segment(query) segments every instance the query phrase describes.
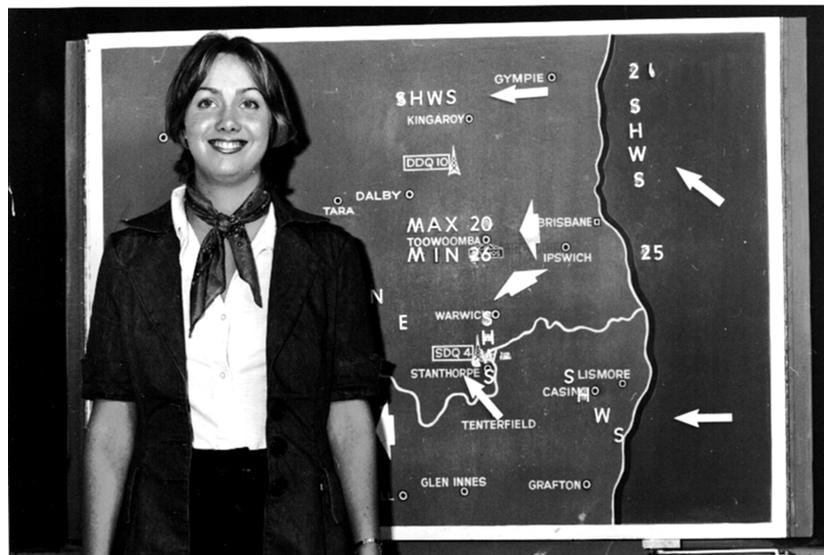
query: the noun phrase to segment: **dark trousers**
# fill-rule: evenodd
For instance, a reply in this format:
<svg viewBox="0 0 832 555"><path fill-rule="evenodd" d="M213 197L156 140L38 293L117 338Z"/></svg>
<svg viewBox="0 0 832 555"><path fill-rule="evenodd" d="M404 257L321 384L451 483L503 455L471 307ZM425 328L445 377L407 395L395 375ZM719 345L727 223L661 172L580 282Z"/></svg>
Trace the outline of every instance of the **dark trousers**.
<svg viewBox="0 0 832 555"><path fill-rule="evenodd" d="M190 525L192 555L262 555L263 547L264 508L267 479L267 459L265 450L253 451L246 449L235 449L228 451L193 450L191 472Z"/></svg>

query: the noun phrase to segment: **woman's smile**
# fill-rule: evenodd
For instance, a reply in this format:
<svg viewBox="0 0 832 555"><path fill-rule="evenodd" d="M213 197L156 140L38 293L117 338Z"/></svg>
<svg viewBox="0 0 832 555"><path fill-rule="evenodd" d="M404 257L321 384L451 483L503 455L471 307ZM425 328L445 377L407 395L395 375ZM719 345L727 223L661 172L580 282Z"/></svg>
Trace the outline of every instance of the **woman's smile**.
<svg viewBox="0 0 832 555"><path fill-rule="evenodd" d="M214 149L223 154L234 154L246 147L247 141L241 140L231 140L213 139L208 141L208 142Z"/></svg>

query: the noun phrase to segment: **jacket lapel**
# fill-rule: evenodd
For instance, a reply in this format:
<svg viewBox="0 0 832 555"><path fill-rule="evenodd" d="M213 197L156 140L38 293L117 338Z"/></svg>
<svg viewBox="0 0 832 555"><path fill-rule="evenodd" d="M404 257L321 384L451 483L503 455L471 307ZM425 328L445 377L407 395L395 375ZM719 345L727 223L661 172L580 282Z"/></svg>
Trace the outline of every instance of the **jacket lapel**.
<svg viewBox="0 0 832 555"><path fill-rule="evenodd" d="M124 223L129 227L149 232L147 248L141 250L142 254L131 261L130 274L133 286L148 317L155 331L166 346L172 359L183 379L186 377L186 362L182 305L181 271L179 261L180 244L172 225L170 214L170 202L147 215Z"/></svg>
<svg viewBox="0 0 832 555"><path fill-rule="evenodd" d="M296 225L288 225L294 222L305 223L319 223L327 220L294 210L278 197L274 197L277 230L274 246L268 308L269 312L267 334L267 359L270 367L291 333L319 268L319 257Z"/></svg>

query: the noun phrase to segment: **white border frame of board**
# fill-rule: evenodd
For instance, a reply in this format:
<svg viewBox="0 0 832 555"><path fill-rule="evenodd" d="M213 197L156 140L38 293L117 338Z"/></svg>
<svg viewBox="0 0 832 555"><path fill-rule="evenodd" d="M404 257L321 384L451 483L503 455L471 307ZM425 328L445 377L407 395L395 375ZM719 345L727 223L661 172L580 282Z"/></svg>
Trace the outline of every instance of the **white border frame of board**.
<svg viewBox="0 0 832 555"><path fill-rule="evenodd" d="M783 301L770 303L771 389L771 521L756 523L555 525L461 526L393 526L384 530L384 535L391 540L569 540L667 538L690 539L775 538L788 536L788 474L786 392L786 271L784 257L784 214L781 70L781 19L772 18L729 18L629 20L391 26L328 27L249 29L208 29L200 31L125 33L90 35L86 42L85 209L86 226L84 250L84 301L85 331L89 321L96 277L104 243L103 196L103 134L101 52L108 49L191 45L208 31L215 30L231 34L243 34L258 42L271 43L296 42L379 41L383 40L616 35L763 33L765 38L765 80L766 114L770 299Z"/></svg>

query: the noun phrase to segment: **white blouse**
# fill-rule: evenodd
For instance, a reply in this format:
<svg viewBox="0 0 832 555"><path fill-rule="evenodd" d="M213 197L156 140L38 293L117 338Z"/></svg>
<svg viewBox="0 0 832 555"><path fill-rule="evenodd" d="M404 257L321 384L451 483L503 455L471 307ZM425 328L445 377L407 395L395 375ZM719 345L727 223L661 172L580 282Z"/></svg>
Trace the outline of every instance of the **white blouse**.
<svg viewBox="0 0 832 555"><path fill-rule="evenodd" d="M218 296L205 311L189 337L190 307L190 287L200 245L197 235L187 219L184 203L185 185L175 188L171 196L172 218L181 246L179 258L182 278L182 305L187 363L188 391L194 436L193 448L221 450L243 447L254 449L266 449L267 364L266 350L267 312L276 223L273 206L270 206L266 219L251 242L258 274L263 306L259 308L254 301L250 287L235 271L228 285L225 298Z"/></svg>

